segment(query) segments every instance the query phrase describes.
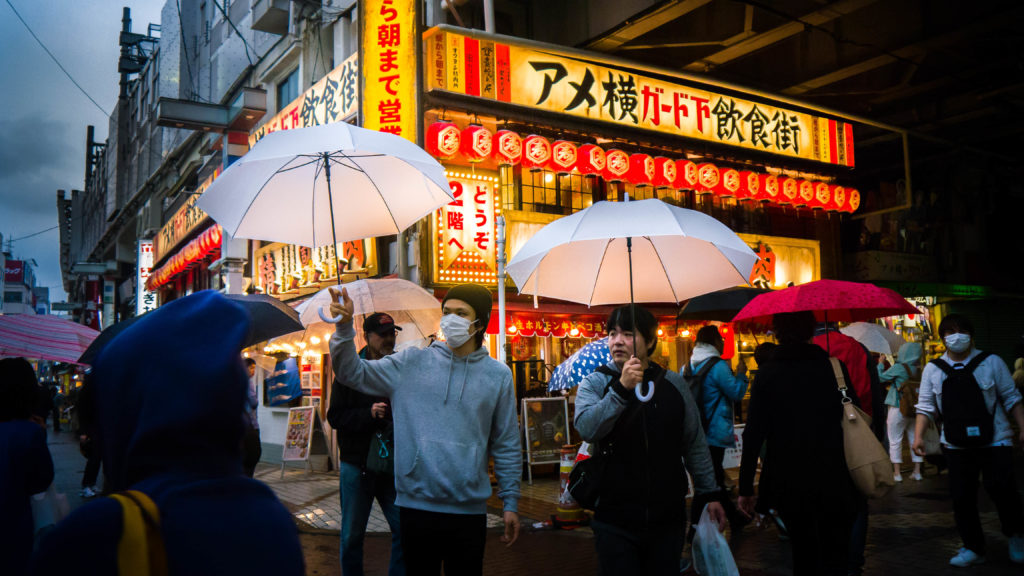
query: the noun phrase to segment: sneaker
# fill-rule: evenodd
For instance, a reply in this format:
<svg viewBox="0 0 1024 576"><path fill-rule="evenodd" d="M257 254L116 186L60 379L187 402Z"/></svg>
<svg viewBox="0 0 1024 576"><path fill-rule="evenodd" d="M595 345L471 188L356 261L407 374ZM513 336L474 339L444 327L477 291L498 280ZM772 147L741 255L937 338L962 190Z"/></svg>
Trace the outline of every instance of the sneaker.
<svg viewBox="0 0 1024 576"><path fill-rule="evenodd" d="M897 482L902 482L903 479L902 478L901 474L895 474L894 476L894 480Z"/></svg>
<svg viewBox="0 0 1024 576"><path fill-rule="evenodd" d="M965 567L978 564L981 564L985 562L985 556L980 556L971 550L961 547L957 554L950 561L950 565L960 567Z"/></svg>
<svg viewBox="0 0 1024 576"><path fill-rule="evenodd" d="M916 472L912 474L911 478L916 481L922 481L923 479L922 475L919 473L916 473Z"/></svg>
<svg viewBox="0 0 1024 576"><path fill-rule="evenodd" d="M1024 533L1009 537L1009 556L1011 561L1018 564L1024 564Z"/></svg>
<svg viewBox="0 0 1024 576"><path fill-rule="evenodd" d="M98 493L91 487L85 487L80 491L80 496L87 499L95 497Z"/></svg>

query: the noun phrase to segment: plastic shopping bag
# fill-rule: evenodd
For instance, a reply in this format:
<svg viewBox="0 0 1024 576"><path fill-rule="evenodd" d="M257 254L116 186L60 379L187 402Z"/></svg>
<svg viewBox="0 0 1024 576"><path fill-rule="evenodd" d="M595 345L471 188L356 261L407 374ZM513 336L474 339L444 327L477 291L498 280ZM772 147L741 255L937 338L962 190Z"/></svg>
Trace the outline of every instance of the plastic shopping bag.
<svg viewBox="0 0 1024 576"><path fill-rule="evenodd" d="M706 506L698 523L692 546L692 552L695 570L700 576L739 576L739 572L724 535L719 531L717 526L708 513Z"/></svg>

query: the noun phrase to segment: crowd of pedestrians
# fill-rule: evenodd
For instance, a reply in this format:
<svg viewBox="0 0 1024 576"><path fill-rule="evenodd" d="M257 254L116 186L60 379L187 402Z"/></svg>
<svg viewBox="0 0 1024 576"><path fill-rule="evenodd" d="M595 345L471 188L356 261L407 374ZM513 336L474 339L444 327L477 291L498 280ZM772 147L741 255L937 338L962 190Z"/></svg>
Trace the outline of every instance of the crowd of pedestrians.
<svg viewBox="0 0 1024 576"><path fill-rule="evenodd" d="M947 464L953 515L963 546L949 561L960 568L987 561L987 549L977 507L979 479L995 505L1013 562L1024 564L1024 513L1013 470L1013 443L1024 443L1024 414L1019 379L999 357L976 349L971 319L948 314L938 327L946 353L921 367L923 348L915 342L904 344L891 367L881 370L866 349L804 312L776 314L772 329L777 343L758 346L753 383L742 361L734 372L723 358L724 340L716 326L702 328L681 374L654 362L658 323L645 307L617 307L606 319L612 360L582 380L576 397L574 426L607 459L592 522L596 554L603 574L678 574L686 565L687 528L704 514L736 536L757 516L774 516L790 541L794 576L861 573L869 518L867 500L852 481L844 455L843 402L851 402L874 415L876 438L887 446L897 482L901 480L905 436L912 449L913 480L920 480L928 425L941 422L941 455ZM61 414L25 359L0 359L0 549L6 574L106 573L304 573L303 555L292 516L265 485L251 478L260 453L254 364L240 357L251 319L241 307L210 290L171 302L132 324L104 348L76 395L74 427L87 461L82 496L96 496L101 461L107 498L92 499L50 530L37 533L29 498L51 486L55 470L46 443L45 411ZM500 540L509 547L519 538L521 447L510 368L492 359L482 345L491 310L491 294L482 286L462 285L449 290L442 303L444 340L395 353L397 326L388 314L372 314L361 321L366 347L356 350L352 301L344 290L334 291L331 312L338 322L329 346L335 377L327 418L340 435L341 571L345 576L362 575L364 537L372 502L379 504L392 530L389 575L482 575L488 502L492 492L487 463L492 459L504 529ZM750 387L736 504L732 503L723 464L725 451L735 446L735 408ZM158 339L175 344L158 350L145 344ZM693 483L693 498L687 511L688 473ZM814 482L806 482L807 466L815 468ZM840 389L840 380L850 383L850 395ZM829 357L842 358L841 373Z"/></svg>

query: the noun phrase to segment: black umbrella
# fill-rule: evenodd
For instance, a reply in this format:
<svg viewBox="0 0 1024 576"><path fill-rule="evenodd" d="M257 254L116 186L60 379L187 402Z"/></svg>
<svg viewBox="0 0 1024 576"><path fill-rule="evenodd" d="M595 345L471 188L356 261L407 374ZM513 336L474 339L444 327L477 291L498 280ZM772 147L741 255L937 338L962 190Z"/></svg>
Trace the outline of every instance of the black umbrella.
<svg viewBox="0 0 1024 576"><path fill-rule="evenodd" d="M695 297L689 300L679 313L678 318L682 320L701 320L727 322L731 322L734 316L756 296L771 291L766 289L747 287L735 287Z"/></svg>
<svg viewBox="0 0 1024 576"><path fill-rule="evenodd" d="M304 329L297 314L291 307L270 296L262 294L246 295L226 294L225 297L238 303L249 313L252 320L250 335L242 344L246 347L279 336ZM79 363L92 364L102 349L116 336L135 322L146 315L142 315L119 322L103 330L79 358Z"/></svg>

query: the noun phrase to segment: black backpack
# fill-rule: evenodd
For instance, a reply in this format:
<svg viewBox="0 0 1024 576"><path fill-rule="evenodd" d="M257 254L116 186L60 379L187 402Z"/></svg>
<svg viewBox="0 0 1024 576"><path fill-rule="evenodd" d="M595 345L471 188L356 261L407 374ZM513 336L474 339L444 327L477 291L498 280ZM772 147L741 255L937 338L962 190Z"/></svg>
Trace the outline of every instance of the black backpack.
<svg viewBox="0 0 1024 576"><path fill-rule="evenodd" d="M974 375L974 369L991 354L982 351L963 367L958 369L941 359L935 359L930 362L943 371L947 375L942 387L941 410L945 440L951 444L960 447L979 447L988 446L992 441L994 433L993 415L989 411L982 391Z"/></svg>
<svg viewBox="0 0 1024 576"><path fill-rule="evenodd" d="M703 429L707 432L709 424L709 417L704 413L703 390L703 385L706 378L711 369L722 359L717 356L713 356L706 360L697 373L693 373L691 363L687 361L682 374L684 380L689 387L698 411L700 415ZM721 394L711 409L711 414L714 414L722 398Z"/></svg>

